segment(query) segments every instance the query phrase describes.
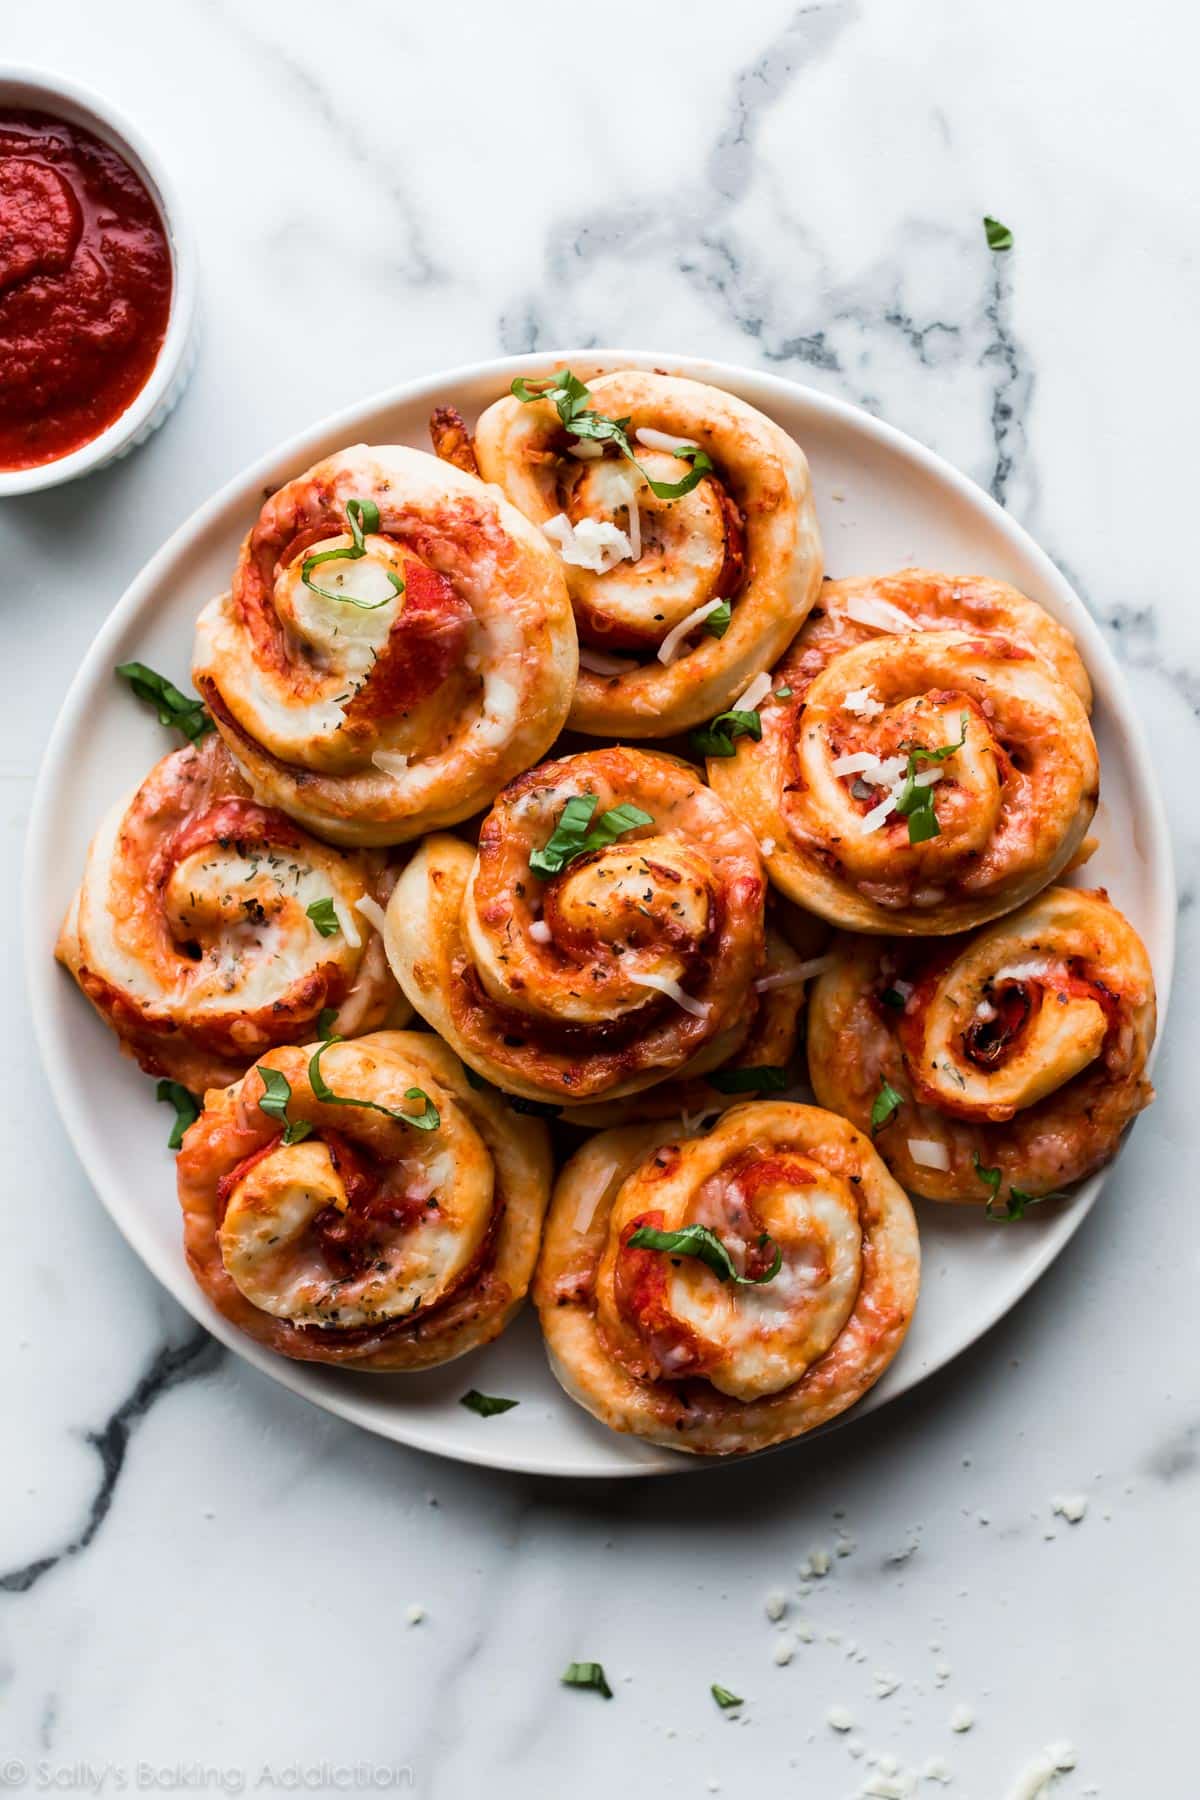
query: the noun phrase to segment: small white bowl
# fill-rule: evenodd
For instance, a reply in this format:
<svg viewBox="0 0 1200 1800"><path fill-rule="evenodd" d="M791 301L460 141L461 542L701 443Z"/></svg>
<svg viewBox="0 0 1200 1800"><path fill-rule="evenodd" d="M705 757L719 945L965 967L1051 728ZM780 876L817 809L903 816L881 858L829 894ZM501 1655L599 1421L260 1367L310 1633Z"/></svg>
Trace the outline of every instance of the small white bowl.
<svg viewBox="0 0 1200 1800"><path fill-rule="evenodd" d="M163 219L172 257L172 294L166 334L149 378L124 411L93 440L53 461L25 469L0 471L0 498L33 492L72 480L111 463L145 441L170 413L187 383L193 360L193 333L196 305L196 265L192 242L161 161L132 124L106 100L64 77L37 70L0 65L0 110L25 109L43 112L88 130L119 153L145 184Z"/></svg>

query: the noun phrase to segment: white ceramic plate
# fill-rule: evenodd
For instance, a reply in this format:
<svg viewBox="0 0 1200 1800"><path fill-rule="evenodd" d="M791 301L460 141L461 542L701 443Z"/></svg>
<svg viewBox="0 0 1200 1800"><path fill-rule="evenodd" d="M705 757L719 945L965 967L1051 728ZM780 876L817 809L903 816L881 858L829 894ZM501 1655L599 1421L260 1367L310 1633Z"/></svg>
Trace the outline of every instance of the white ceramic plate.
<svg viewBox="0 0 1200 1800"><path fill-rule="evenodd" d="M69 1136L113 1219L145 1263L195 1317L238 1354L311 1401L384 1437L469 1462L556 1475L625 1476L712 1466L608 1431L562 1395L550 1373L530 1310L496 1344L437 1371L418 1375L366 1375L286 1361L242 1337L216 1312L189 1277L182 1247L165 1110L154 1101L154 1084L117 1052L112 1036L52 959L53 940L99 818L170 746L169 737L111 676L114 664L136 657L186 682L196 613L226 582L265 488L297 474L318 458L352 442L429 444L426 422L434 405L455 402L470 420L519 374L544 374L550 359L539 355L493 361L414 382L322 423L245 472L193 516L146 566L100 630L68 693L45 756L29 833L25 900L29 990L39 1044ZM916 564L1003 577L1040 602L1074 631L1094 684L1104 792L1097 820L1102 846L1083 879L1105 885L1148 944L1164 1009L1173 953L1174 887L1166 824L1143 736L1121 676L1090 616L1051 562L995 503L931 452L859 410L779 378L716 363L623 352L580 351L566 358L582 376L627 366L664 368L726 387L772 416L803 445L811 464L829 573L840 577ZM1073 1236L1100 1189L1098 1176L1071 1199L1008 1229L988 1224L975 1209L919 1204L925 1278L914 1324L898 1359L850 1417L860 1417L909 1389L983 1335L1032 1285ZM518 1409L483 1420L457 1403L469 1386L520 1399Z"/></svg>

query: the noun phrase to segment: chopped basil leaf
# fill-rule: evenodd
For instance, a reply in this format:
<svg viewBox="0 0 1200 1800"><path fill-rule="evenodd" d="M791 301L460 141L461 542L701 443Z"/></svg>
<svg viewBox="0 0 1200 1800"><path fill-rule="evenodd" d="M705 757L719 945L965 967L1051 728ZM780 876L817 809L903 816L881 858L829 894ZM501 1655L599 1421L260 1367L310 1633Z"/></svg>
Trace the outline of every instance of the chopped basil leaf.
<svg viewBox="0 0 1200 1800"><path fill-rule="evenodd" d="M982 1163L979 1153L975 1150L973 1157L975 1172L990 1190L989 1205L997 1198L1002 1176L1000 1167L985 1167Z"/></svg>
<svg viewBox="0 0 1200 1800"><path fill-rule="evenodd" d="M199 741L213 728L213 722L202 701L197 696L184 694L163 676L141 662L133 661L116 666L115 672L126 680L137 697L155 707L160 724L177 729L193 744Z"/></svg>
<svg viewBox="0 0 1200 1800"><path fill-rule="evenodd" d="M436 1130L440 1124L440 1113L425 1091L417 1087L406 1090L405 1099L424 1101L421 1113L413 1114L390 1108L368 1100L336 1095L328 1085L320 1068L320 1060L330 1047L345 1040L337 1037L325 1039L310 1059L308 1069L309 1082L316 1099L326 1104L343 1105L374 1111L413 1128L424 1131Z"/></svg>
<svg viewBox="0 0 1200 1800"><path fill-rule="evenodd" d="M532 872L543 877L558 874L572 862L594 850L606 848L627 831L654 823L651 815L632 805L623 804L606 812L593 829L588 830L597 804L596 795L576 795L567 801L550 838L545 845L531 853L528 863Z"/></svg>
<svg viewBox="0 0 1200 1800"><path fill-rule="evenodd" d="M156 1101L172 1104L176 1112L176 1118L168 1139L168 1149L178 1150L181 1146L183 1136L187 1129L200 1115L202 1109L200 1103L192 1093L180 1083L164 1079L157 1082Z"/></svg>
<svg viewBox="0 0 1200 1800"><path fill-rule="evenodd" d="M264 1092L258 1103L260 1111L284 1124L283 1145L294 1145L309 1136L313 1128L309 1121L289 1119L287 1110L292 1097L292 1090L286 1076L279 1070L263 1065L256 1065L256 1071L264 1083Z"/></svg>
<svg viewBox="0 0 1200 1800"><path fill-rule="evenodd" d="M1040 1195L1033 1195L1015 1186L1010 1186L1006 1206L1003 1210L994 1204L994 1197L988 1200L985 1209L986 1216L993 1221L1007 1223L1023 1219L1028 1208L1049 1201L1065 1200L1070 1196L1062 1191L1055 1191Z"/></svg>
<svg viewBox="0 0 1200 1800"><path fill-rule="evenodd" d="M878 1130L890 1120L903 1103L903 1096L899 1093L884 1079L873 1104L870 1119L870 1125L873 1133Z"/></svg>
<svg viewBox="0 0 1200 1800"><path fill-rule="evenodd" d="M340 926L332 898L327 897L315 901L307 907L306 914L323 939L339 932Z"/></svg>
<svg viewBox="0 0 1200 1800"><path fill-rule="evenodd" d="M988 247L995 252L1003 252L1012 249L1014 240L1012 231L995 218L984 215L983 221Z"/></svg>
<svg viewBox="0 0 1200 1800"><path fill-rule="evenodd" d="M484 1394L473 1388L460 1398L459 1404L483 1417L489 1417L507 1412L519 1404L517 1400Z"/></svg>
<svg viewBox="0 0 1200 1800"><path fill-rule="evenodd" d="M691 1224L678 1230L666 1231L644 1226L634 1231L627 1241L629 1247L661 1251L673 1255L694 1257L704 1262L722 1282L732 1281L739 1285L762 1285L774 1279L782 1265L782 1254L777 1244L771 1267L758 1277L747 1277L738 1273L723 1242L712 1230L703 1225Z"/></svg>
<svg viewBox="0 0 1200 1800"><path fill-rule="evenodd" d="M793 693L793 689L789 686L782 686L774 691L774 697L777 699L783 699L790 698Z"/></svg>
<svg viewBox="0 0 1200 1800"><path fill-rule="evenodd" d="M728 629L731 622L732 612L729 600L723 600L720 605L707 616L703 622L704 630L718 639L723 637Z"/></svg>
<svg viewBox="0 0 1200 1800"><path fill-rule="evenodd" d="M904 1010L906 1003L904 996L894 988L890 987L883 990L880 997L882 1003L895 1010Z"/></svg>
<svg viewBox="0 0 1200 1800"><path fill-rule="evenodd" d="M376 610L405 592L405 582L391 570L383 570L394 591L375 602L365 601L347 593L321 587L311 579L311 571L323 563L335 561L356 561L366 556L365 535L379 532L380 516L377 505L369 499L351 498L345 508L352 545L322 552L306 557L302 563L301 576L303 584L320 597L353 606L360 610Z"/></svg>
<svg viewBox="0 0 1200 1800"><path fill-rule="evenodd" d="M708 455L698 447L680 444L673 451L674 456L691 464L688 474L676 483L653 480L635 456L628 434L631 418L613 419L589 410L590 390L567 369L556 376L542 380L514 379L510 392L523 403L546 399L554 405L563 428L578 439L614 443L622 455L638 469L658 499L675 500L690 492L713 467Z"/></svg>
<svg viewBox="0 0 1200 1800"><path fill-rule="evenodd" d="M758 710L734 710L717 715L708 727L694 731L689 735L692 746L698 755L722 758L732 757L735 753L734 738L746 736L758 741L762 738L762 722Z"/></svg>
<svg viewBox="0 0 1200 1800"><path fill-rule="evenodd" d="M571 1662L561 1678L562 1685L592 1689L608 1700L613 1698L612 1691L606 1679L602 1665L597 1662Z"/></svg>
<svg viewBox="0 0 1200 1800"><path fill-rule="evenodd" d="M317 1036L322 1039L330 1039L334 1034L334 1027L337 1015L337 1007L326 1007L319 1012L316 1023Z"/></svg>
<svg viewBox="0 0 1200 1800"><path fill-rule="evenodd" d="M908 819L909 844L918 844L941 834L934 806L933 784L918 787L915 778L921 765L942 763L965 745L968 718L964 713L960 717L960 738L955 742L932 748L917 744L907 745L908 759L904 784L895 802L895 812Z"/></svg>
<svg viewBox="0 0 1200 1800"><path fill-rule="evenodd" d="M736 1695L732 1691L717 1683L713 1683L710 1690L713 1697L719 1707L724 1710L744 1704L742 1697Z"/></svg>
<svg viewBox="0 0 1200 1800"><path fill-rule="evenodd" d="M788 1087L788 1072L784 1067L763 1065L738 1067L713 1071L704 1078L708 1084L723 1093L756 1092L782 1092Z"/></svg>

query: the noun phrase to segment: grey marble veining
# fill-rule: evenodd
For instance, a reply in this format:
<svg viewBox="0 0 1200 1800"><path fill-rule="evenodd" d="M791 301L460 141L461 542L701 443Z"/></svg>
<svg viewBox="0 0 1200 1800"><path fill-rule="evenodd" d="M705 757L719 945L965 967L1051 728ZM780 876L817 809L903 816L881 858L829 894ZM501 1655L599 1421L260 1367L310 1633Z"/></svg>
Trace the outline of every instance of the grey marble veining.
<svg viewBox="0 0 1200 1800"><path fill-rule="evenodd" d="M1069 1737L1079 1762L1047 1791L1058 1800L1188 1793L1196 1507L1200 1486L1191 1130L1200 832L1192 775L1200 748L1200 625L1192 557L1200 281L1189 232L1199 137L1191 78L1200 27L1159 0L1117 19L1084 5L937 0L674 9L616 0L591 14L526 0L505 7L273 4L62 1L6 20L8 55L64 68L122 102L171 160L200 239L204 332L194 385L151 448L80 486L7 506L0 519L3 600L34 650L8 691L0 748L2 953L13 1003L0 1051L9 1201L1 1213L6 1470L0 1572L0 1780L91 1791L287 1789L287 1769L318 1765L310 1791L336 1791L335 1762L411 1771L419 1795L649 1792L848 1800L944 1758L954 1785L921 1777L916 1793L1003 1800L1041 1747ZM102 615L166 532L252 455L332 409L413 373L504 351L621 342L723 357L777 370L868 408L944 453L1031 528L1101 620L1142 708L1171 815L1181 875L1181 969L1155 1105L1087 1225L1031 1296L976 1349L887 1412L796 1451L678 1481L568 1486L438 1464L355 1433L207 1345L117 1239L65 1145L24 1024L15 911L23 820L41 748L67 681ZM571 1657L602 1657L617 1692L611 1705L555 1684ZM1012 254L989 253L978 221L990 211L1015 229ZM714 1679L748 1697L740 1718L712 1706ZM1089 1507L1077 1525L1052 1510L1055 1495L1084 1493ZM813 1547L830 1550L828 1575L799 1580ZM789 1601L777 1624L763 1610L775 1588ZM831 1706L854 1713L850 1733L826 1723Z"/></svg>

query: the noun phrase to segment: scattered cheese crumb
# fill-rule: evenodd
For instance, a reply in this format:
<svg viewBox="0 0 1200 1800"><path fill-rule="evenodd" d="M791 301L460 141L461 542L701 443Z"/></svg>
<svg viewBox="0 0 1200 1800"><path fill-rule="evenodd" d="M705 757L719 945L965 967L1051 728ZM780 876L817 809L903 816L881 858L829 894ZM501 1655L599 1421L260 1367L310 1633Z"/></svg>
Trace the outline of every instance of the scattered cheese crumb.
<svg viewBox="0 0 1200 1800"><path fill-rule="evenodd" d="M773 1662L779 1666L787 1666L792 1660L795 1649L795 1640L789 1636L783 1636L778 1640L773 1651Z"/></svg>
<svg viewBox="0 0 1200 1800"><path fill-rule="evenodd" d="M765 1601L765 1610L768 1618L776 1623L785 1616L788 1604L787 1597L782 1591L774 1590L767 1594Z"/></svg>
<svg viewBox="0 0 1200 1800"><path fill-rule="evenodd" d="M811 1552L809 1557L810 1573L817 1577L824 1577L829 1571L831 1564L831 1559L829 1553L821 1547Z"/></svg>
<svg viewBox="0 0 1200 1800"><path fill-rule="evenodd" d="M1039 1800L1047 1793L1057 1774L1069 1772L1077 1766L1077 1755L1072 1745L1064 1741L1047 1747L1020 1773L1006 1800Z"/></svg>
<svg viewBox="0 0 1200 1800"><path fill-rule="evenodd" d="M972 1729L975 1722L974 1714L971 1708L964 1704L959 1704L951 1714L950 1723L951 1730L957 1733L964 1733Z"/></svg>
<svg viewBox="0 0 1200 1800"><path fill-rule="evenodd" d="M937 1756L932 1756L926 1760L921 1771L922 1777L926 1780L947 1784L952 1781L952 1773L944 1758Z"/></svg>
<svg viewBox="0 0 1200 1800"><path fill-rule="evenodd" d="M876 1670L872 1676L875 1687L875 1698L880 1699L885 1699L897 1691L901 1685L900 1679L887 1672Z"/></svg>
<svg viewBox="0 0 1200 1800"><path fill-rule="evenodd" d="M952 1667L947 1661L941 1660L935 1666L935 1675L938 1685L943 1685L950 1677L952 1673Z"/></svg>
<svg viewBox="0 0 1200 1800"><path fill-rule="evenodd" d="M412 1603L406 1610L406 1619L409 1626L417 1625L425 1619L426 1615L425 1607L417 1603Z"/></svg>
<svg viewBox="0 0 1200 1800"><path fill-rule="evenodd" d="M1086 1495L1080 1494L1054 1496L1052 1503L1052 1511L1068 1520L1072 1524L1080 1522L1086 1514L1088 1502Z"/></svg>
<svg viewBox="0 0 1200 1800"><path fill-rule="evenodd" d="M852 1730L855 1722L853 1716L849 1710L842 1706L835 1705L830 1707L826 1715L826 1722L835 1732L846 1733Z"/></svg>

